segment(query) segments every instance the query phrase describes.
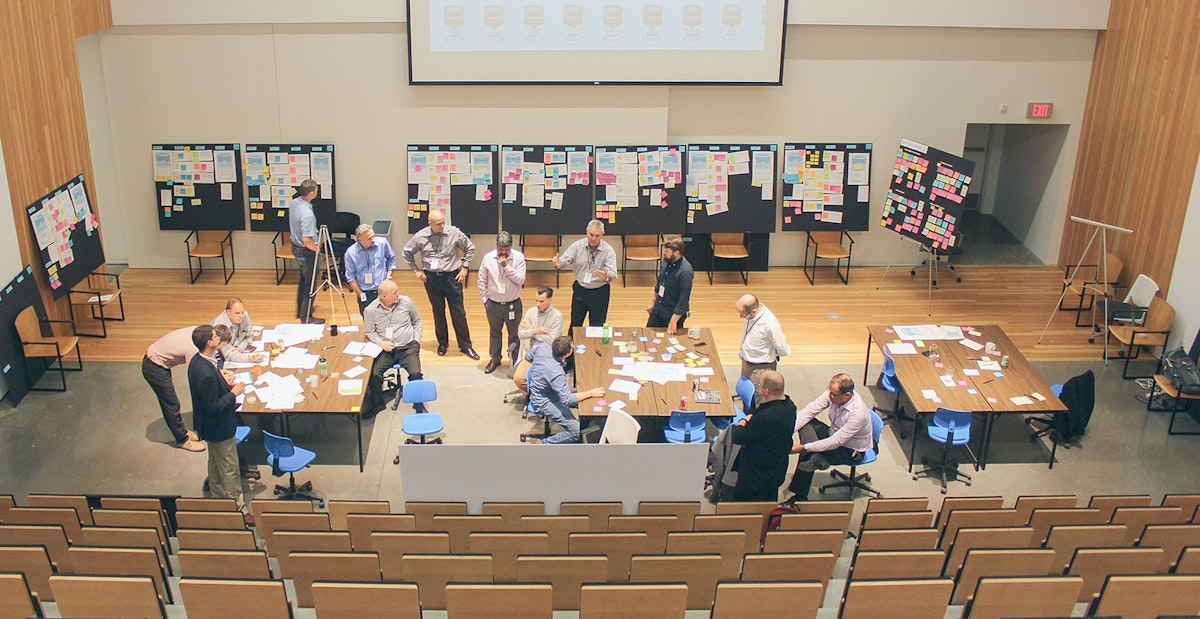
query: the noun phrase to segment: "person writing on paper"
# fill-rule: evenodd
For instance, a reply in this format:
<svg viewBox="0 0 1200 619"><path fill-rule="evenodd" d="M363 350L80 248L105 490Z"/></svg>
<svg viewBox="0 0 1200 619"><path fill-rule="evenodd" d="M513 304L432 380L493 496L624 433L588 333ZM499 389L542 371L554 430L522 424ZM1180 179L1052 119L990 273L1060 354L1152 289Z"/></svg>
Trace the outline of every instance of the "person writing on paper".
<svg viewBox="0 0 1200 619"><path fill-rule="evenodd" d="M318 193L318 185L313 179L307 179L299 185L297 197L292 200L289 209L289 224L293 248L299 271L299 280L297 294L297 318L306 323L323 324L324 320L312 317L312 304L313 298L310 294L317 265L316 260L318 250L317 243L317 225L312 203Z"/></svg>
<svg viewBox="0 0 1200 619"><path fill-rule="evenodd" d="M350 246L344 254L345 276L347 283L356 296L361 314L365 314L366 307L378 297L378 289L382 282L391 279L392 272L396 267L396 254L386 238L376 239L372 226L362 223L355 230L356 243Z"/></svg>
<svg viewBox="0 0 1200 619"><path fill-rule="evenodd" d="M653 293L652 302L647 308L649 316L646 328L665 328L668 335L674 335L682 327L690 312L689 304L694 275L694 271L690 263L682 254L684 243L680 237L668 237L662 244L662 264Z"/></svg>
<svg viewBox="0 0 1200 619"><path fill-rule="evenodd" d="M464 305L463 289L475 251L475 246L469 237L458 228L445 222L445 213L439 210L429 210L428 225L416 233L403 248L403 258L423 285L432 306L438 356L444 356L448 349L449 332L446 317L446 306L448 305L459 349L465 355L474 360L479 360L479 356L472 346ZM415 253L420 253L423 266L417 265Z"/></svg>
<svg viewBox="0 0 1200 619"><path fill-rule="evenodd" d="M364 310L364 328L367 339L381 347L382 351L373 361L367 387L360 410L362 418L369 419L378 414L386 406L383 385L385 372L398 362L412 381L423 378L419 354L422 331L422 321L411 299L399 293L396 283L388 278L378 286L378 297ZM400 376L396 375L397 388L400 388Z"/></svg>
<svg viewBox="0 0 1200 619"><path fill-rule="evenodd" d="M777 318L755 295L747 293L739 297L735 304L738 314L745 322L739 356L741 360L741 376L750 379L756 370L777 370L779 357L790 355L791 350Z"/></svg>
<svg viewBox="0 0 1200 619"><path fill-rule="evenodd" d="M854 381L848 374L838 373L830 379L828 389L800 411L796 418L795 429L800 433L799 442L790 451L802 456L788 488L794 495L787 502L807 501L814 473L818 469L824 470L833 465L848 465L860 462L864 453L873 447L872 425L869 414L870 408L855 391ZM826 425L815 417L824 410L829 410L830 425Z"/></svg>
<svg viewBox="0 0 1200 619"><path fill-rule="evenodd" d="M755 399L757 406L752 414L744 418L731 428L730 440L735 444L742 446L733 467L738 472L733 501L777 501L779 488L786 478L797 412L797 407L784 392L784 377L778 371L766 370L756 375L758 382Z"/></svg>
<svg viewBox="0 0 1200 619"><path fill-rule="evenodd" d="M520 359L513 372L513 379L516 385L522 392L527 393L526 373L531 364L526 357L531 348L538 343L549 343L563 334L563 317L560 311L553 306L552 298L555 290L548 286L538 286L535 301L535 306L526 312L518 330L518 336L521 341L521 349L518 359Z"/></svg>
<svg viewBox="0 0 1200 619"><path fill-rule="evenodd" d="M251 319L242 300L236 297L228 300L225 310L211 321L212 326L224 325L229 328L231 333L231 340L220 347L220 352L225 362L244 363L256 363L263 360L264 354L260 353L250 352L253 347L253 329Z"/></svg>
<svg viewBox="0 0 1200 619"><path fill-rule="evenodd" d="M546 418L560 426L561 431L539 442L548 444L581 443L580 424L570 409L587 399L604 397L604 388L595 388L585 391L574 391L569 387L564 368L565 361L572 355L573 347L571 336L558 336L549 344L541 343L534 346L527 355L527 359L532 362L529 384L529 402L535 414ZM535 443L540 441L530 439Z"/></svg>
<svg viewBox="0 0 1200 619"><path fill-rule="evenodd" d="M187 371L194 415L194 423L198 437L208 443L208 474L207 479L212 497L233 499L237 508L241 511L245 506L237 452L235 433L238 419L236 398L245 390L245 384L238 382L230 382L229 376L220 370L216 354L226 340L216 332L221 326L204 325L193 328L192 341L198 352L189 362ZM253 524L253 520L248 514L244 516L247 524Z"/></svg>
<svg viewBox="0 0 1200 619"><path fill-rule="evenodd" d="M522 318L523 307L520 295L526 278L526 262L522 253L512 248L512 234L502 230L496 237L495 249L486 253L482 258L477 276L477 285L484 305L489 327L489 360L483 372L490 374L498 368L502 361L502 329L508 329L507 349L511 364L515 368L518 362L518 321Z"/></svg>
<svg viewBox="0 0 1200 619"><path fill-rule="evenodd" d="M593 218L586 227L586 238L575 241L560 255L554 256L553 263L556 269L561 269L565 266L572 266L576 280L572 285L571 327L583 326L586 317L590 326L601 326L606 322L611 290L610 284L617 276L615 250L603 238L605 231L603 222Z"/></svg>

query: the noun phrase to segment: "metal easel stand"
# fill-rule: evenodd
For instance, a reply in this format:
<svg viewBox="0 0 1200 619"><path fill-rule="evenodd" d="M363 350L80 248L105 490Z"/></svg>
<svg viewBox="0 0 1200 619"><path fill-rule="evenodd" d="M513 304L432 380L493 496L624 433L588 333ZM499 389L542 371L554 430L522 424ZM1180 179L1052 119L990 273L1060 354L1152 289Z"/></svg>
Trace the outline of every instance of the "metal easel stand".
<svg viewBox="0 0 1200 619"><path fill-rule="evenodd" d="M917 243L921 251L930 252L932 258L928 261L923 261L921 264L911 268L910 275L915 276L918 269L928 264L929 270L929 274L927 288L927 314L932 317L932 293L933 287L937 286L937 281L936 272L937 268L936 251L922 243L914 239L899 235L897 244L889 263L877 284L876 289L879 290L881 284L891 267L895 261L896 251L898 251L904 240L908 240L912 242Z"/></svg>
<svg viewBox="0 0 1200 619"><path fill-rule="evenodd" d="M309 298L310 297L308 316L304 317L305 322L311 321L315 297L323 290L328 291L330 306L334 307L335 300L333 295L335 290L341 297L348 321L350 314L348 303L342 286L342 282L327 225L320 225L318 233L318 251L314 261L312 278L310 282ZM317 274L322 268L324 277L318 282ZM323 261L325 267L321 266Z"/></svg>

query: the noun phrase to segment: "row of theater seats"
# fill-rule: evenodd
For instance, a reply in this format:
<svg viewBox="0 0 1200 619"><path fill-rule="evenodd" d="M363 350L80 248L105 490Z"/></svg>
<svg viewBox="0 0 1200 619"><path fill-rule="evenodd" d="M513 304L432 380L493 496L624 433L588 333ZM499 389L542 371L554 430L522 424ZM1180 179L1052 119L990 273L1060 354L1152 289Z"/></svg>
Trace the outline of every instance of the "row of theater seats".
<svg viewBox="0 0 1200 619"><path fill-rule="evenodd" d="M0 571L19 570L40 599L58 602L62 616L94 616L116 611L101 600L141 600L172 604L176 587L189 617L226 615L250 603L241 597L288 603L279 578L293 580L297 607L333 608L350 600L400 603L415 591L418 608L451 610L451 616L471 616L469 609L509 608L508 600L549 599L550 609L581 610L582 616L603 616L603 608L656 610L644 616L670 616L682 590L682 608L713 611L714 616L762 616L762 606L745 602L769 597L785 609L820 608L832 579L845 587L837 599L844 617L866 612L878 603L896 610L897 599L912 600L912 612L968 604L972 617L997 612L1037 616L1070 602L1091 602L1103 614L1118 614L1125 587L1158 592L1153 598L1180 604L1156 609L1160 615L1180 612L1193 598L1174 589L1200 591L1193 577L1200 569L1200 524L1191 524L1200 495L1173 495L1151 508L1149 496L1096 496L1081 508L1075 496L1021 497L1008 509L1000 496L946 498L935 518L927 499L873 499L866 504L856 543L846 543L854 502L817 502L801 506L807 513L782 515L779 530L763 533L773 504L721 504L717 514L699 514L699 503L642 503L638 515L621 515L621 503L562 504L553 516L540 503L490 503L483 508L487 515L468 515L466 503L407 503L397 515L382 501L331 501L328 512L313 513L311 503L256 501L257 537L228 502L208 499L98 499L52 495L30 495L28 508L0 496ZM838 556L850 563L848 575L834 578ZM682 583L653 589L638 583ZM1017 586L1040 595L1011 595ZM324 584L320 581L361 581L355 585ZM65 605L80 594L86 606ZM476 587L448 587L451 582L477 583Z"/></svg>

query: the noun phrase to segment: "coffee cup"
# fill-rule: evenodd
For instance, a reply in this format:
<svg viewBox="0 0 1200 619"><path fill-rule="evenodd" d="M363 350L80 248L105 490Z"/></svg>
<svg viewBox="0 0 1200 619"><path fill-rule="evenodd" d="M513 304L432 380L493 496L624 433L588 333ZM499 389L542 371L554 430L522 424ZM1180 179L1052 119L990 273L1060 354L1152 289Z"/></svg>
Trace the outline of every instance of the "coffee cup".
<svg viewBox="0 0 1200 619"><path fill-rule="evenodd" d="M335 324L331 324L330 327L330 333L333 337L338 335L338 326Z"/></svg>
<svg viewBox="0 0 1200 619"><path fill-rule="evenodd" d="M990 355L994 354L996 350L996 346L994 342L988 342L985 343L984 349L986 354Z"/></svg>

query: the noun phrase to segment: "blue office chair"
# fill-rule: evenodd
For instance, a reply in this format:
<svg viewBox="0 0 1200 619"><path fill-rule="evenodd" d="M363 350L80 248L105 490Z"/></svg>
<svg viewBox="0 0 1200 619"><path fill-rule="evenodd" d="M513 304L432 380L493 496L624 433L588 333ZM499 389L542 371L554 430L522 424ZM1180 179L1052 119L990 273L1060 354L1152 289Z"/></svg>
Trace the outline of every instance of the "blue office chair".
<svg viewBox="0 0 1200 619"><path fill-rule="evenodd" d="M315 452L295 446L290 438L279 436L263 430L264 446L268 453L267 462L272 468L273 475L279 477L286 473L289 477L289 483L287 487L276 485L273 493L283 500L300 500L317 501L320 507L324 505L324 500L314 495L310 494L313 489L311 481L306 482L301 485L297 486L294 477L294 472L307 468L315 459Z"/></svg>
<svg viewBox="0 0 1200 619"><path fill-rule="evenodd" d="M249 436L251 432L251 428L247 426L240 425L235 427L235 444L241 444Z"/></svg>
<svg viewBox="0 0 1200 619"><path fill-rule="evenodd" d="M694 411L684 411L676 410L671 413L667 426L664 430L666 441L670 443L702 443L707 441L706 420L706 414L704 410Z"/></svg>
<svg viewBox="0 0 1200 619"><path fill-rule="evenodd" d="M971 486L971 477L958 471L957 462L949 460L949 451L952 446L964 446L978 469L977 460L970 448L969 443L971 436L972 412L938 407L931 422L927 425L927 433L930 439L942 444L942 450L940 462L914 473L911 479L916 480L922 475L938 476L941 481L941 493L946 495L948 482L962 480L966 485Z"/></svg>
<svg viewBox="0 0 1200 619"><path fill-rule="evenodd" d="M817 490L823 495L827 489L838 487L847 487L850 491L850 497L853 498L855 489L859 489L882 498L881 492L866 484L871 480L869 473L857 475L857 467L869 464L877 460L879 448L878 448L883 426L883 420L878 413L873 410L870 413L873 441L872 448L863 454L863 458L859 463L851 465L849 475L845 474L835 469L830 470L831 477L842 480L823 485Z"/></svg>
<svg viewBox="0 0 1200 619"><path fill-rule="evenodd" d="M240 475L242 478L258 480L261 476L258 470L253 468L249 468L239 454L239 461ZM241 445L251 433L251 427L240 425L235 427L235 445ZM202 487L203 492L210 492L210 482L206 477Z"/></svg>
<svg viewBox="0 0 1200 619"><path fill-rule="evenodd" d="M531 403L531 399L527 397L522 417L526 419L532 417L537 418L541 418L543 422L543 427L541 431L533 431L520 434L520 442L525 443L529 438L542 439L547 438L552 434L551 429L551 423L549 418L537 414ZM530 384L532 372L532 365L526 372L526 385Z"/></svg>
<svg viewBox="0 0 1200 619"><path fill-rule="evenodd" d="M712 422L718 431L722 431L732 424L738 422L747 416L745 409L749 408L752 402L755 390L753 382L744 376L739 378L735 386L735 391L743 404L742 408L735 405L735 415L732 417L717 417L711 418Z"/></svg>
<svg viewBox="0 0 1200 619"><path fill-rule="evenodd" d="M896 419L901 440L907 438L907 432L904 427L904 421L913 421L915 430L915 418L906 415L901 404L901 396L905 393L902 386L896 375L895 362L885 345L883 351L885 358L883 367L876 386L888 392L895 394L894 404L891 410L875 407L875 410L883 414L884 419Z"/></svg>
<svg viewBox="0 0 1200 619"><path fill-rule="evenodd" d="M419 440L412 438L406 439L406 444L441 444L442 438L436 438L427 442L426 436L444 431L442 419L439 414L428 412L424 404L437 399L437 390L436 385L432 380L423 379L410 381L403 388L403 402L420 405L417 412L402 417L402 431L411 437L417 436Z"/></svg>

